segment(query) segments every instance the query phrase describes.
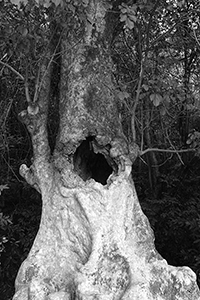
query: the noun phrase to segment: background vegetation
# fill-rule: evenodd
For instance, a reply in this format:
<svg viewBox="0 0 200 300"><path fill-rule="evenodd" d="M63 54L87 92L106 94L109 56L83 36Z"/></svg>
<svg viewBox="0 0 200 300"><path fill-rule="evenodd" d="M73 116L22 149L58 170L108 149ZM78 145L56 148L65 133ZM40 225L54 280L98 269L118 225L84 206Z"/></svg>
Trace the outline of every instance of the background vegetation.
<svg viewBox="0 0 200 300"><path fill-rule="evenodd" d="M115 67L113 71L113 80L115 80L123 130L130 143L136 140L142 153L133 166L133 177L143 210L148 217L154 230L156 247L162 256L172 265L187 265L197 273L199 284L200 256L200 162L199 154L200 106L200 5L199 0L176 1L168 0L164 1L142 0L144 1L117 1L116 9L115 34L112 41L111 52ZM14 294L14 280L20 264L28 254L39 226L41 211L41 202L40 195L23 181L19 174L19 167L22 163L31 164L32 148L29 135L18 114L27 107L25 94L28 87L30 95L34 95L34 87L37 82L37 71L45 54L47 44L51 41L57 50L62 33L61 1L37 5L31 0L20 6L17 2L0 1L0 164L1 168L0 177L0 292L2 300L8 300ZM54 75L51 85L49 119L48 126L50 146L53 150L58 124L59 73L60 64L58 50L54 59ZM72 14L80 13L82 5L87 5L87 1L70 0L69 9ZM135 122L136 128L132 127Z"/></svg>

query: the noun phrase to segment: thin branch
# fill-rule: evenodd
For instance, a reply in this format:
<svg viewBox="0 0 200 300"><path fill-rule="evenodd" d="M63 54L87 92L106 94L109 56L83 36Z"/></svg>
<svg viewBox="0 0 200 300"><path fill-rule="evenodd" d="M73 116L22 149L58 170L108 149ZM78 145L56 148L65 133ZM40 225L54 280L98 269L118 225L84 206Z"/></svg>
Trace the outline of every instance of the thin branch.
<svg viewBox="0 0 200 300"><path fill-rule="evenodd" d="M3 127L4 127L8 118L8 116L10 112L14 99L11 99L10 104L9 102L8 106L5 116L2 126Z"/></svg>
<svg viewBox="0 0 200 300"><path fill-rule="evenodd" d="M167 138L171 146L174 150L176 150L169 137L167 130L166 131ZM184 165L184 163L181 157L178 152L175 153L177 154L179 161L180 159L181 164Z"/></svg>
<svg viewBox="0 0 200 300"><path fill-rule="evenodd" d="M40 87L39 83L40 77L41 65L39 65L39 66L36 82L35 87L35 91L34 96L33 103L36 103L38 96L38 92Z"/></svg>
<svg viewBox="0 0 200 300"><path fill-rule="evenodd" d="M51 56L49 61L46 67L46 71L45 69L44 74L42 74L42 77L39 85L40 73L40 72L42 68L40 64L40 67L38 71L37 82L36 80L35 91L33 103L34 101L34 104L37 100L39 92L40 93L43 81L44 80L49 68L50 68L50 66L54 58L57 53L57 50L60 44L61 40L61 34L59 38L59 39L52 55Z"/></svg>
<svg viewBox="0 0 200 300"><path fill-rule="evenodd" d="M153 165L152 167L157 167L158 168L166 164L167 162L167 161L171 160L171 159L173 155L173 152L165 161L160 164L156 165L157 166Z"/></svg>
<svg viewBox="0 0 200 300"><path fill-rule="evenodd" d="M136 96L132 111L131 124L133 139L134 142L136 139L135 120L135 115L137 107L138 106L141 89L143 79L144 71L144 67L146 64L149 47L149 35L152 22L153 14L158 6L159 0L157 0L151 12L147 29L146 42L146 50L144 56L144 58L141 57L141 61L139 79L136 94ZM142 57L142 51L140 48L141 55ZM140 47L141 45L141 40L140 42ZM140 35L139 36L140 38Z"/></svg>
<svg viewBox="0 0 200 300"><path fill-rule="evenodd" d="M18 178L17 174L16 174L11 166L10 164L9 166L9 164L6 160L2 154L1 156L2 158L10 170L13 174L14 176L18 181L18 182L22 182L23 181L19 179L21 178Z"/></svg>
<svg viewBox="0 0 200 300"><path fill-rule="evenodd" d="M143 60L141 60L141 66L140 71L139 80L137 88L135 101L133 107L132 111L131 124L132 133L133 137L133 141L137 140L136 139L135 124L135 114L136 110L139 100L141 88L143 77L143 71L144 73L143 66Z"/></svg>
<svg viewBox="0 0 200 300"><path fill-rule="evenodd" d="M29 92L29 88L27 80L25 82L25 91L26 99L29 104L32 102L30 96Z"/></svg>
<svg viewBox="0 0 200 300"><path fill-rule="evenodd" d="M24 77L17 71L12 67L8 64L0 60L0 63L11 70L13 72L22 80L25 81Z"/></svg>
<svg viewBox="0 0 200 300"><path fill-rule="evenodd" d="M143 77L143 71L144 73L143 66L143 60L141 60L141 65L140 69L139 80L136 93L136 97L132 111L132 115L133 113L135 116L135 112L139 101L139 99L141 88Z"/></svg>
<svg viewBox="0 0 200 300"><path fill-rule="evenodd" d="M194 152L197 150L193 149L187 149L177 150L165 149L153 148L149 148L145 150L140 152L140 156L141 156L149 152L153 152L153 151L158 152L162 152L173 153L177 153L175 154L180 153Z"/></svg>
<svg viewBox="0 0 200 300"><path fill-rule="evenodd" d="M197 37L196 32L194 28L194 26L192 26L193 31L195 39L195 40L197 43L200 48L200 43Z"/></svg>

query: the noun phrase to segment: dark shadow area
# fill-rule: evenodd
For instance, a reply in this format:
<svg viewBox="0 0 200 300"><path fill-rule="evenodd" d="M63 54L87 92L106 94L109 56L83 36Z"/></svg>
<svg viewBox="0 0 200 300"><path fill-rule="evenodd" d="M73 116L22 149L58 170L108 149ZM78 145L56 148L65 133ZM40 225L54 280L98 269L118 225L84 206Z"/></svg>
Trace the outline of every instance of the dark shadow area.
<svg viewBox="0 0 200 300"><path fill-rule="evenodd" d="M11 97L10 106L5 106L5 109L0 111L5 115L1 114L0 129L0 204L0 300L11 300L14 293L14 284L17 273L21 264L27 256L30 250L39 228L42 207L41 196L32 188L26 183L19 173L19 168L22 163L30 166L33 154L30 136L26 127L20 120L19 113L26 108L25 98L20 88L19 93L13 91L16 87L10 85L9 89L2 94L0 90L1 99L0 104L6 103ZM6 92L11 92L10 96ZM0 84L2 84L2 77Z"/></svg>
<svg viewBox="0 0 200 300"><path fill-rule="evenodd" d="M0 270L0 300L11 300L14 293L14 284L17 273L22 263L26 258L31 248L39 228L40 220L41 219L42 203L40 194L24 182L18 182L14 181L9 184L8 189L3 190L0 197Z"/></svg>
<svg viewBox="0 0 200 300"><path fill-rule="evenodd" d="M154 231L155 239L155 245L157 250L170 265L179 266L188 266L197 274L197 282L200 287L200 258L199 254L200 248L200 219L199 215L200 209L200 158L191 154L182 155L184 164L178 163L176 155L160 169L160 175L157 179L156 189L156 193L152 193L149 181L148 169L144 167L139 169L134 166L133 176L137 192L142 209L148 218Z"/></svg>
<svg viewBox="0 0 200 300"><path fill-rule="evenodd" d="M103 185L106 185L108 177L112 174L113 170L111 166L108 163L106 159L103 154L94 152L92 141L94 140L94 137L87 137L86 140L82 141L82 142L74 154L73 160L74 166L74 170L84 181L88 180L92 178Z"/></svg>
<svg viewBox="0 0 200 300"><path fill-rule="evenodd" d="M59 90L60 76L61 58L59 54L56 54L53 61L52 70L51 80L50 89L50 94L48 108L48 120L47 124L48 138L49 144L51 151L51 153L53 153L56 142L56 138L58 133L59 127L60 118L59 109L59 98L60 94ZM55 42L59 42L57 40L57 36L55 33ZM59 52L60 47L60 45L58 48Z"/></svg>

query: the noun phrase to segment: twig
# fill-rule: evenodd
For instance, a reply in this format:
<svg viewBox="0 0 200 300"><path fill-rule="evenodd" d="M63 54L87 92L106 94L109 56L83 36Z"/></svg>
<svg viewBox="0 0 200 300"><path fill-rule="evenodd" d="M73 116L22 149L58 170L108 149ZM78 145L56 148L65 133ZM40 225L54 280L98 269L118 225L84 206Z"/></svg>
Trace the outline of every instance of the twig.
<svg viewBox="0 0 200 300"><path fill-rule="evenodd" d="M196 32L193 26L192 27L195 39L199 47L200 47L200 43L197 37Z"/></svg>
<svg viewBox="0 0 200 300"><path fill-rule="evenodd" d="M139 80L137 88L135 101L132 109L131 125L133 140L134 141L136 140L135 123L135 114L136 110L139 100L141 89L142 82L143 78L143 71L144 73L143 66L143 60L141 60L141 66L140 71Z"/></svg>
<svg viewBox="0 0 200 300"><path fill-rule="evenodd" d="M7 165L10 170L18 181L18 182L22 182L22 180L20 180L20 179L17 175L9 164L6 160L2 154L1 157L2 157L4 161Z"/></svg>
<svg viewBox="0 0 200 300"><path fill-rule="evenodd" d="M13 72L22 80L25 81L24 77L17 71L12 67L8 64L4 62L3 63L0 59L0 63L11 70Z"/></svg>
<svg viewBox="0 0 200 300"><path fill-rule="evenodd" d="M171 146L174 150L176 150L169 137L167 130L166 131L167 138ZM177 151L176 153L182 165L184 165L184 163L181 157Z"/></svg>
<svg viewBox="0 0 200 300"><path fill-rule="evenodd" d="M41 80L39 85L40 73L40 72L42 68L40 64L40 66L38 72L38 74L35 87L34 101L32 102L36 102L39 94L41 90L43 81L52 62L57 52L57 50L60 44L61 40L61 34L59 38L59 39L52 55L51 56L49 61L46 67L46 69L42 75ZM48 53L48 52L49 51L45 52Z"/></svg>
<svg viewBox="0 0 200 300"><path fill-rule="evenodd" d="M195 149L187 149L177 150L165 149L153 148L149 148L145 150L140 152L140 156L141 156L149 152L153 152L153 151L157 152L161 152L174 153L184 153L191 152L195 152Z"/></svg>
<svg viewBox="0 0 200 300"><path fill-rule="evenodd" d="M29 92L29 88L28 83L26 78L25 85L24 84L25 88L25 92L27 103L31 104L30 103L32 102L30 96Z"/></svg>

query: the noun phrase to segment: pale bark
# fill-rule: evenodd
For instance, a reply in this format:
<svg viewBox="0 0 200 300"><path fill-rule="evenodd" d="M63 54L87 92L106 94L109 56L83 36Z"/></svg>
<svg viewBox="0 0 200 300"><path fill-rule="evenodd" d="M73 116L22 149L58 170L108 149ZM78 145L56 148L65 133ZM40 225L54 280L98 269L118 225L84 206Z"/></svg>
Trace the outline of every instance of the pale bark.
<svg viewBox="0 0 200 300"><path fill-rule="evenodd" d="M16 291L15 300L35 299L39 300L48 299L130 299L134 300L169 299L199 299L200 295L195 282L195 274L187 267L178 268L169 266L165 260L155 251L153 234L148 221L140 207L131 177L131 167L127 159L125 171L111 179L110 184L104 186L91 179L74 188L68 186L70 172L66 172L54 178L55 189L52 189L50 199L45 199L40 229L30 253L21 268L16 281Z"/></svg>
<svg viewBox="0 0 200 300"><path fill-rule="evenodd" d="M75 26L72 37L69 32L63 36L62 49L61 89L60 102L60 128L54 153L51 157L48 145L45 113L42 109L46 103L45 98L47 94L40 93L40 109L35 116L29 116L33 123L34 130L30 130L32 137L34 152L34 162L31 168L21 166L21 174L41 192L43 205L40 228L27 259L23 262L16 279L16 291L13 300L109 300L122 299L137 300L166 299L187 300L200 299L200 294L195 281L195 274L188 268L177 268L169 266L155 250L153 233L146 217L141 210L131 177L132 159L137 156L137 147L133 146L129 147L121 129L119 122L117 106L111 74L112 66L109 54L109 37L107 30L111 34L111 18L106 18L107 2L100 1L90 1L88 12L92 28L86 25L86 30ZM91 160L97 159L99 153L105 158L113 172L109 177L104 178L106 184L102 184L94 180L94 170ZM48 90L49 77L47 71L42 86ZM98 165L98 171L101 171L102 166Z"/></svg>

